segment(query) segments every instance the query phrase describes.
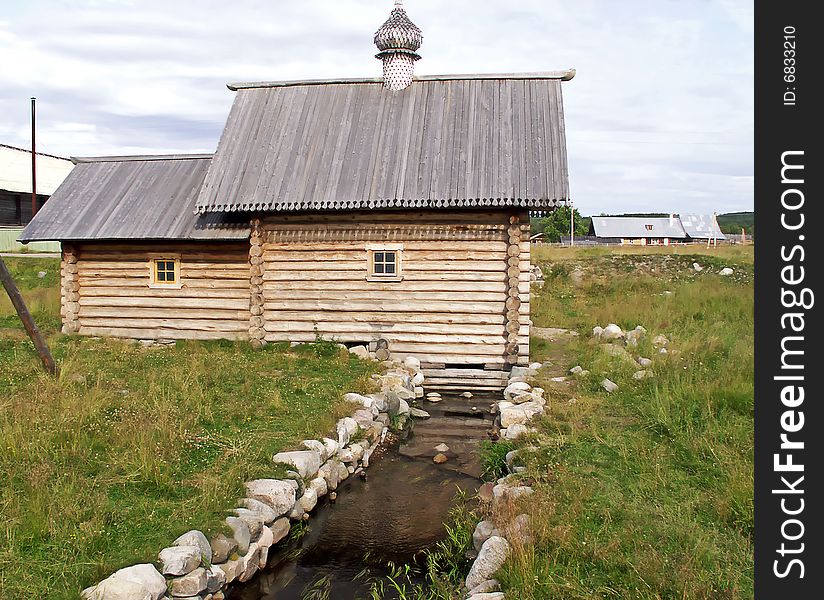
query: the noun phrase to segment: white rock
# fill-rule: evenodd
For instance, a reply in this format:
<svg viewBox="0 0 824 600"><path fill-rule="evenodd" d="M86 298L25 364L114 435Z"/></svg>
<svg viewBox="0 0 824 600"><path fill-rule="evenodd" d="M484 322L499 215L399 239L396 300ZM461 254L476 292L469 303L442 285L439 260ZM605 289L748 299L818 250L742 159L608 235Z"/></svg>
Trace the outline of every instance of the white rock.
<svg viewBox="0 0 824 600"><path fill-rule="evenodd" d="M640 380L646 378L652 377L652 372L647 370L638 370L633 374L633 378L636 380Z"/></svg>
<svg viewBox="0 0 824 600"><path fill-rule="evenodd" d="M500 534L492 521L484 520L477 524L472 536L473 543L475 550L479 552L486 541L491 537Z"/></svg>
<svg viewBox="0 0 824 600"><path fill-rule="evenodd" d="M592 335L597 339L595 340L599 340L603 337L604 330L603 328L599 326L595 326L592 331Z"/></svg>
<svg viewBox="0 0 824 600"><path fill-rule="evenodd" d="M652 343L654 347L663 347L668 345L669 341L667 337L663 334L659 334L653 338Z"/></svg>
<svg viewBox="0 0 824 600"><path fill-rule="evenodd" d="M659 354L668 354L668 352L667 348L663 347L659 349Z"/></svg>
<svg viewBox="0 0 824 600"><path fill-rule="evenodd" d="M276 544L285 538L288 534L290 530L290 523L288 518L282 517L273 523L270 529L273 536L273 545Z"/></svg>
<svg viewBox="0 0 824 600"><path fill-rule="evenodd" d="M541 369L543 365L541 362L534 362L529 365L529 369L537 371Z"/></svg>
<svg viewBox="0 0 824 600"><path fill-rule="evenodd" d="M733 269L729 268L730 267L726 267L719 271L719 275L724 276L729 276L733 274L734 273Z"/></svg>
<svg viewBox="0 0 824 600"><path fill-rule="evenodd" d="M483 582L474 588L470 589L468 593L470 597L474 595L495 592L499 590L500 584L498 580L494 579L490 579Z"/></svg>
<svg viewBox="0 0 824 600"><path fill-rule="evenodd" d="M344 417L337 422L336 429L338 436L338 443L341 448L346 446L349 444L351 437L357 433L359 429L358 423L350 417Z"/></svg>
<svg viewBox="0 0 824 600"><path fill-rule="evenodd" d="M515 423L511 425L507 428L506 433L504 437L508 440L516 440L521 436L529 432L529 428L522 424Z"/></svg>
<svg viewBox="0 0 824 600"><path fill-rule="evenodd" d="M400 399L399 404L398 414L401 415L405 415L410 413L410 407L408 403L404 399Z"/></svg>
<svg viewBox="0 0 824 600"><path fill-rule="evenodd" d="M186 575L173 579L169 581L169 591L172 596L177 597L187 597L196 596L206 589L207 582L207 578L205 569L201 567Z"/></svg>
<svg viewBox="0 0 824 600"><path fill-rule="evenodd" d="M414 391L415 398L422 398L424 395L424 388L420 386L415 386Z"/></svg>
<svg viewBox="0 0 824 600"><path fill-rule="evenodd" d="M316 491L310 487L305 490L303 495L298 501L298 503L304 512L310 512L314 509L317 504L318 499Z"/></svg>
<svg viewBox="0 0 824 600"><path fill-rule="evenodd" d="M318 498L322 497L328 493L328 487L326 481L323 477L317 477L310 482L309 487L314 490Z"/></svg>
<svg viewBox="0 0 824 600"><path fill-rule="evenodd" d="M293 481L286 481L270 479L258 479L246 483L247 495L251 498L258 500L268 505L280 516L284 515L291 509L295 502L297 484Z"/></svg>
<svg viewBox="0 0 824 600"><path fill-rule="evenodd" d="M534 489L530 486L516 485L511 485L508 483L499 483L494 486L492 491L493 495L493 503L497 505L502 502L513 501L521 497L528 496L534 493Z"/></svg>
<svg viewBox="0 0 824 600"><path fill-rule="evenodd" d="M302 440L302 446L308 450L313 451L318 453L322 462L328 459L329 455L325 445L323 442L316 440Z"/></svg>
<svg viewBox="0 0 824 600"><path fill-rule="evenodd" d="M261 549L265 548L267 549L274 544L274 536L272 530L268 527L264 527L261 532L260 536L256 543Z"/></svg>
<svg viewBox="0 0 824 600"><path fill-rule="evenodd" d="M505 594L502 592L484 592L470 595L466 600L505 600Z"/></svg>
<svg viewBox="0 0 824 600"><path fill-rule="evenodd" d="M175 576L187 574L195 569L200 565L201 559L201 550L197 545L191 546L174 546L165 548L161 550L158 556L161 566L161 570L162 574Z"/></svg>
<svg viewBox="0 0 824 600"><path fill-rule="evenodd" d="M369 351L367 347L362 345L354 346L349 348L349 352L357 357L361 359L367 360L371 358Z"/></svg>
<svg viewBox="0 0 824 600"><path fill-rule="evenodd" d="M360 429L368 429L372 426L373 422L373 416L371 410L365 409L358 409L353 413L352 417L357 423Z"/></svg>
<svg viewBox="0 0 824 600"><path fill-rule="evenodd" d="M491 578L503 565L510 553L510 545L505 539L499 536L493 536L488 539L484 543L466 578L465 584L468 589L472 589L481 583Z"/></svg>
<svg viewBox="0 0 824 600"><path fill-rule="evenodd" d="M462 393L461 396L468 399L473 397L473 395L471 392L467 391L466 391Z"/></svg>
<svg viewBox="0 0 824 600"><path fill-rule="evenodd" d="M294 467L301 476L305 478L313 476L318 470L322 463L320 452L310 450L298 451L280 452L274 455L273 460L276 463L286 464Z"/></svg>
<svg viewBox="0 0 824 600"><path fill-rule="evenodd" d="M151 595L152 600L158 600L165 594L167 587L165 578L157 570L152 564L140 564L120 569L110 576L108 579L126 581L133 583L138 584L147 590Z"/></svg>
<svg viewBox="0 0 824 600"><path fill-rule="evenodd" d="M652 359L642 357L638 357L637 361L640 366L646 368L650 367L653 363Z"/></svg>
<svg viewBox="0 0 824 600"><path fill-rule="evenodd" d="M610 322L607 327L603 329L603 333L601 335L601 339L608 340L613 340L622 339L625 335L622 329L616 324Z"/></svg>
<svg viewBox="0 0 824 600"><path fill-rule="evenodd" d="M323 443L326 449L327 459L335 455L339 449L339 445L337 441L330 438L323 438Z"/></svg>
<svg viewBox="0 0 824 600"><path fill-rule="evenodd" d="M204 558L205 562L210 563L212 559L212 550L208 538L201 532L197 530L192 530L178 537L173 543L174 546L196 546L200 548L202 557Z"/></svg>
<svg viewBox="0 0 824 600"><path fill-rule="evenodd" d="M513 395L519 394L530 391L533 387L527 383L523 382L516 382L508 385L505 389L503 394L505 399L509 401L513 401Z"/></svg>
<svg viewBox="0 0 824 600"><path fill-rule="evenodd" d="M607 392L612 393L618 389L618 385L606 377L601 383L601 385Z"/></svg>
<svg viewBox="0 0 824 600"><path fill-rule="evenodd" d="M528 367L518 366L512 366L510 373L510 379L515 378L521 377L525 378L534 377L537 373L537 371Z"/></svg>
<svg viewBox="0 0 824 600"><path fill-rule="evenodd" d="M81 597L85 600L156 600L150 591L140 584L135 582L118 579L112 579L111 577L94 586L86 589L81 592Z"/></svg>
<svg viewBox="0 0 824 600"><path fill-rule="evenodd" d="M499 407L501 419L501 426L507 428L514 424L525 424L536 416L543 414L544 410L544 406L540 403L536 401L531 401L518 405L513 405L501 407L504 403L499 403Z"/></svg>
<svg viewBox="0 0 824 600"><path fill-rule="evenodd" d="M697 272L699 272L703 271L703 267L698 263L697 262L693 262L692 265L693 269Z"/></svg>
<svg viewBox="0 0 824 600"><path fill-rule="evenodd" d="M344 400L351 403L360 405L369 409L373 403L372 398L356 393L350 393L352 392L344 394Z"/></svg>
<svg viewBox="0 0 824 600"><path fill-rule="evenodd" d="M236 508L234 511L239 519L246 523L250 533L250 540L256 539L259 535L264 526L264 518L258 513L245 508Z"/></svg>
<svg viewBox="0 0 824 600"><path fill-rule="evenodd" d="M422 372L418 372L411 378L411 382L413 386L421 386L423 383L425 379L424 375Z"/></svg>
<svg viewBox="0 0 824 600"><path fill-rule="evenodd" d="M434 449L438 452L443 453L447 452L451 449L450 448L447 444L443 443L441 443L434 447Z"/></svg>
<svg viewBox="0 0 824 600"><path fill-rule="evenodd" d="M260 516L267 525L271 523L280 516L276 512L275 510L263 502L252 498L241 498L241 504L247 509Z"/></svg>
<svg viewBox="0 0 824 600"><path fill-rule="evenodd" d="M427 419L431 416L428 412L418 408L412 407L410 410L410 415L415 418L423 419Z"/></svg>
<svg viewBox="0 0 824 600"><path fill-rule="evenodd" d="M576 365L569 370L569 373L576 375L580 374L584 369L579 365Z"/></svg>
<svg viewBox="0 0 824 600"><path fill-rule="evenodd" d="M215 565L211 565L206 571L206 589L205 591L212 594L219 591L227 582L227 578L225 572Z"/></svg>
<svg viewBox="0 0 824 600"><path fill-rule="evenodd" d="M403 361L403 366L414 373L418 373L421 369L421 364L419 359L413 356L407 356Z"/></svg>

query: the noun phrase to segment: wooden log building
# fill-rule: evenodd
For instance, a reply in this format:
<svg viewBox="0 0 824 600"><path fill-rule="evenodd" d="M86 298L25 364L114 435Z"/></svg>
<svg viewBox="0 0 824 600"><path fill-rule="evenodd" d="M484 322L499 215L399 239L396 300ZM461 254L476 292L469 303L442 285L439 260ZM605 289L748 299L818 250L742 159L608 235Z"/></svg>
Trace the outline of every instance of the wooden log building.
<svg viewBox="0 0 824 600"><path fill-rule="evenodd" d="M62 313L64 332L129 338L216 339L248 340L253 344L312 341L318 335L350 345L387 345L393 357L418 356L431 386L501 387L510 366L529 362L529 211L548 211L569 199L561 84L575 72L411 77L411 60L393 66L393 47L404 60L421 45L398 6L377 36L384 78L234 84L235 100L215 155L136 156L76 159L74 170L20 237L21 241L56 240L62 241Z"/></svg>

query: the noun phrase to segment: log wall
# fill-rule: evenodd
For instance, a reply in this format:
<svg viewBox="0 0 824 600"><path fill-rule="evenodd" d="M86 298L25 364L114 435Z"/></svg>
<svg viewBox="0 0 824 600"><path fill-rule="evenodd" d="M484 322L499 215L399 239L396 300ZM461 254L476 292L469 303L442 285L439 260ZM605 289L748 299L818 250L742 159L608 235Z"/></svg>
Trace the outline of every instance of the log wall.
<svg viewBox="0 0 824 600"><path fill-rule="evenodd" d="M500 386L504 369L513 364L527 364L529 351L529 240L526 212L501 210L485 212L452 212L354 213L306 217L270 215L263 218L263 301L265 341L313 341L317 334L346 343L370 343L382 338L388 340L393 358L414 355L421 360L430 385L460 381L465 384L488 381L490 387ZM401 245L401 282L368 281L368 247L383 243Z"/></svg>
<svg viewBox="0 0 824 600"><path fill-rule="evenodd" d="M176 243L162 242L133 244L95 243L74 244L63 255L62 266L61 304L65 331L89 335L144 339L247 339L249 335L250 311L250 278L249 245L246 241L229 243ZM176 257L180 258L180 289L150 287L150 257Z"/></svg>

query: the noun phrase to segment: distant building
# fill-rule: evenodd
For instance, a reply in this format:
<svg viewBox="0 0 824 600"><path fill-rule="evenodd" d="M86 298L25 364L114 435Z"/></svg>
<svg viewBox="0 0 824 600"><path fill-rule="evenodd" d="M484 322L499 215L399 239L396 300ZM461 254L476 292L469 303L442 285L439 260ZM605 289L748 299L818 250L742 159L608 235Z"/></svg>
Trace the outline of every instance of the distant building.
<svg viewBox="0 0 824 600"><path fill-rule="evenodd" d="M31 151L0 143L0 251L11 251L20 249L20 245L16 241L24 226L30 222L32 217L32 190ZM68 175L74 166L69 159L37 152L37 207L41 209L49 197ZM47 250L59 250L59 244L51 244L40 244L32 249Z"/></svg>
<svg viewBox="0 0 824 600"><path fill-rule="evenodd" d="M660 245L683 244L692 242L713 240L720 241L727 240L712 215L673 215L666 217L617 217L599 216L593 217L588 237L591 243L631 245Z"/></svg>

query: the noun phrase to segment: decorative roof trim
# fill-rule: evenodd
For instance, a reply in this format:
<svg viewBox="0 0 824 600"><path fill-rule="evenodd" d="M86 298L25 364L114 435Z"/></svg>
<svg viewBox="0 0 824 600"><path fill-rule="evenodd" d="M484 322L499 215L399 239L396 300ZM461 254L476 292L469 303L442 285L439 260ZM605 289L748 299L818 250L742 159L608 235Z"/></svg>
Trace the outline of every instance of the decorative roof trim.
<svg viewBox="0 0 824 600"><path fill-rule="evenodd" d="M516 206L520 208L537 209L553 209L559 206L568 204L569 199L561 198L554 200L545 199L485 198L459 200L425 199L403 199L396 198L367 201L346 201L326 202L328 201L277 203L266 202L237 204L217 204L206 207L198 207L197 212L201 214L228 212L269 212L340 211L387 209L398 209L402 210L419 209L494 208Z"/></svg>
<svg viewBox="0 0 824 600"><path fill-rule="evenodd" d="M139 155L117 156L79 157L71 157L71 161L75 164L88 163L121 162L148 161L188 160L212 159L214 153L206 154L180 154L158 155Z"/></svg>
<svg viewBox="0 0 824 600"><path fill-rule="evenodd" d="M463 80L494 80L545 79L567 81L571 80L577 74L574 68L569 69L543 72L525 73L453 74L414 76L413 81L440 81ZM227 84L228 88L233 91L245 89L283 87L340 84L360 84L383 83L384 79L380 77L374 78L346 78L324 79L295 80L231 83Z"/></svg>

